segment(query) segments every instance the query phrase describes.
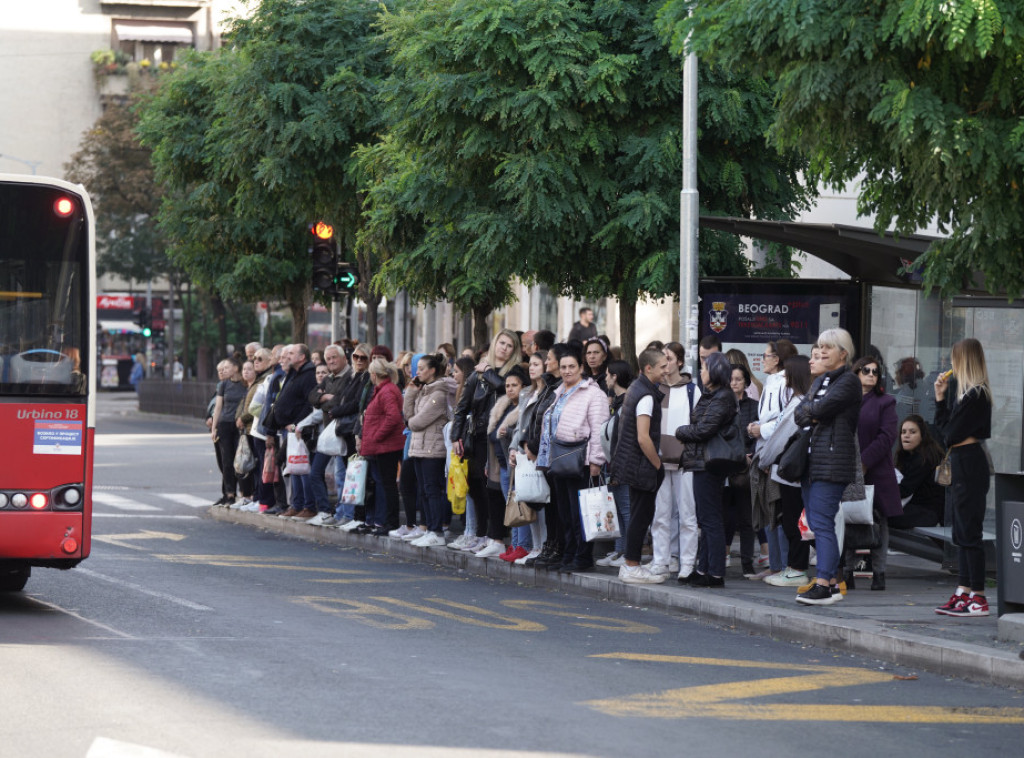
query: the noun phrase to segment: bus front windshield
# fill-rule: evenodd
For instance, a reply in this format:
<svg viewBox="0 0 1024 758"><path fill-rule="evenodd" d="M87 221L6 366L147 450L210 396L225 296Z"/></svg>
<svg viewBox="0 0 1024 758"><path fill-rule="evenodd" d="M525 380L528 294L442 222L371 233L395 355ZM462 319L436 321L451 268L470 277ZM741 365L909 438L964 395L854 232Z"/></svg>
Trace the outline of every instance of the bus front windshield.
<svg viewBox="0 0 1024 758"><path fill-rule="evenodd" d="M35 395L84 396L87 390L86 373L89 358L86 354L88 322L87 302L89 245L87 216L80 197L57 188L26 183L2 183L0 187L0 395Z"/></svg>

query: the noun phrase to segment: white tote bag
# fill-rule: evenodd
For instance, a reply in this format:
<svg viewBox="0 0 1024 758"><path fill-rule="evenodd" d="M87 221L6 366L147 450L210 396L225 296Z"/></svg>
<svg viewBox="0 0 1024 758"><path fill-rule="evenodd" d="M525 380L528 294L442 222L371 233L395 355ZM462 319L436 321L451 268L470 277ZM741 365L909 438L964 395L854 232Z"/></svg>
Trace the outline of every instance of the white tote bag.
<svg viewBox="0 0 1024 758"><path fill-rule="evenodd" d="M286 465L283 471L284 474L301 476L309 474L311 470L309 452L303 440L292 433L287 434L287 458Z"/></svg>
<svg viewBox="0 0 1024 758"><path fill-rule="evenodd" d="M344 456L347 452L347 445L343 438L337 436L335 430L336 424L336 420L332 420L321 432L317 440L316 451L325 455L332 456Z"/></svg>
<svg viewBox="0 0 1024 758"><path fill-rule="evenodd" d="M585 538L587 542L619 539L621 535L616 506L614 498L605 484L580 490L579 495L581 522Z"/></svg>
<svg viewBox="0 0 1024 758"><path fill-rule="evenodd" d="M869 524L873 523L873 511L874 485L864 484L865 497L861 499L841 502L841 508L845 524Z"/></svg>
<svg viewBox="0 0 1024 758"><path fill-rule="evenodd" d="M348 459L345 476L342 488L341 502L350 505L364 505L368 467L368 461L360 456L354 455Z"/></svg>
<svg viewBox="0 0 1024 758"><path fill-rule="evenodd" d="M514 487L518 501L538 504L550 502L550 490L546 478L542 472L538 470L535 462L529 460L525 454L517 454L516 458Z"/></svg>

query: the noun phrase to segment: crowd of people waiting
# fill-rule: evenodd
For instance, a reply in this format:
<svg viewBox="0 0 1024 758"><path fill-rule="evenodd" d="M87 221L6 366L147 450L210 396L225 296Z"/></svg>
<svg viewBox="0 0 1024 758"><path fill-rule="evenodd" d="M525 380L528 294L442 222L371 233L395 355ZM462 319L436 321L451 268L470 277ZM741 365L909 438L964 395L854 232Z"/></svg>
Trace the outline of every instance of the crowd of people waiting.
<svg viewBox="0 0 1024 758"><path fill-rule="evenodd" d="M699 343L700 375L691 378L680 342L652 342L638 355L639 375L583 312L571 338L559 343L551 331L500 331L485 350L457 352L447 343L432 353L402 353L395 359L389 348L341 341L316 354L303 344L263 347L256 343L218 365L219 384L207 418L222 475L220 506L405 541L426 549L441 547L565 574L616 566L623 583L662 583L673 574L682 586L723 587L734 536L739 535L739 560L743 578L797 588L797 601L808 606L835 603L854 587L853 556L836 537L844 499L864 496L863 484L873 486L874 543L870 552L871 590L884 590L889 531L943 523L945 495L935 471L944 466L952 469L953 539L960 552L960 578L953 596L935 612L952 616L987 615L981 530L990 467L984 442L990 435L992 405L983 350L976 340L964 339L951 350L952 369L934 379L935 418L908 415L897 427L896 400L884 390L881 361L870 355L855 361L852 337L840 328L825 331L807 356L786 339L767 343L760 361L766 380L758 381L742 351L725 352L714 335ZM580 516L580 491L604 483L611 493L621 537L597 560ZM527 504L537 515L527 526L505 527L506 502L516 485L516 466L542 472L549 496ZM747 463L735 473L723 473L709 464L711 442L737 429ZM452 536L453 509L446 490L449 461L465 460L468 491L460 535ZM339 501L347 466L356 454L369 464L365 498L361 504ZM311 454L310 473L284 475L289 434L304 441ZM317 437L332 421L341 454L316 450ZM252 447L252 472L238 476L234 463L240 442Z"/></svg>

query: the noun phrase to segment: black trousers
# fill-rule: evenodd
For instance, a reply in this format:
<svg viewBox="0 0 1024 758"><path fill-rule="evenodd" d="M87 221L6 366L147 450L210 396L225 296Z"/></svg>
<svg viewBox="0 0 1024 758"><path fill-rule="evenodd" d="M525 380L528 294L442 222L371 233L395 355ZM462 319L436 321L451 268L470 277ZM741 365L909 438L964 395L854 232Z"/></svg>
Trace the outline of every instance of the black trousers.
<svg viewBox="0 0 1024 758"><path fill-rule="evenodd" d="M557 504L557 509L562 526L564 551L563 556L563 566L574 563L581 566L593 566L593 545L585 540L580 518L579 501L579 491L588 486L588 477L582 470L578 476L567 477L551 476L553 484L552 498Z"/></svg>
<svg viewBox="0 0 1024 758"><path fill-rule="evenodd" d="M788 542L788 566L794 570L807 571L809 564L810 542L801 539L798 523L803 507L802 491L800 487L793 487L780 484L781 525Z"/></svg>
<svg viewBox="0 0 1024 758"><path fill-rule="evenodd" d="M220 453L219 458L222 476L222 491L225 496L234 498L238 487L237 476L234 469L234 459L238 444L240 433L233 419L229 421L222 421L217 424L217 434L218 438L217 445Z"/></svg>
<svg viewBox="0 0 1024 758"><path fill-rule="evenodd" d="M989 472L988 461L981 443L952 448L950 455L952 482L951 487L953 519L952 532L953 542L958 548L959 584L976 592L985 593L985 558L983 540L983 525L991 476Z"/></svg>
<svg viewBox="0 0 1024 758"><path fill-rule="evenodd" d="M651 492L629 487L629 500L630 510L626 541L625 560L640 563L643 544L647 532L652 522L655 513L656 491Z"/></svg>

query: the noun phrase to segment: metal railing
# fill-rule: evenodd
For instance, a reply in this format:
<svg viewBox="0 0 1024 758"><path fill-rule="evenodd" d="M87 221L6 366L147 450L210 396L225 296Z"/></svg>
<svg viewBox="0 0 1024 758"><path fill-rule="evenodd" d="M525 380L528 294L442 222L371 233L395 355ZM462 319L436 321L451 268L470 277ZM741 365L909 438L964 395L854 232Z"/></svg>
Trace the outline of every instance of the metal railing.
<svg viewBox="0 0 1024 758"><path fill-rule="evenodd" d="M205 419L209 402L216 392L217 383L210 381L197 381L177 382L169 379L147 378L138 385L139 411Z"/></svg>

